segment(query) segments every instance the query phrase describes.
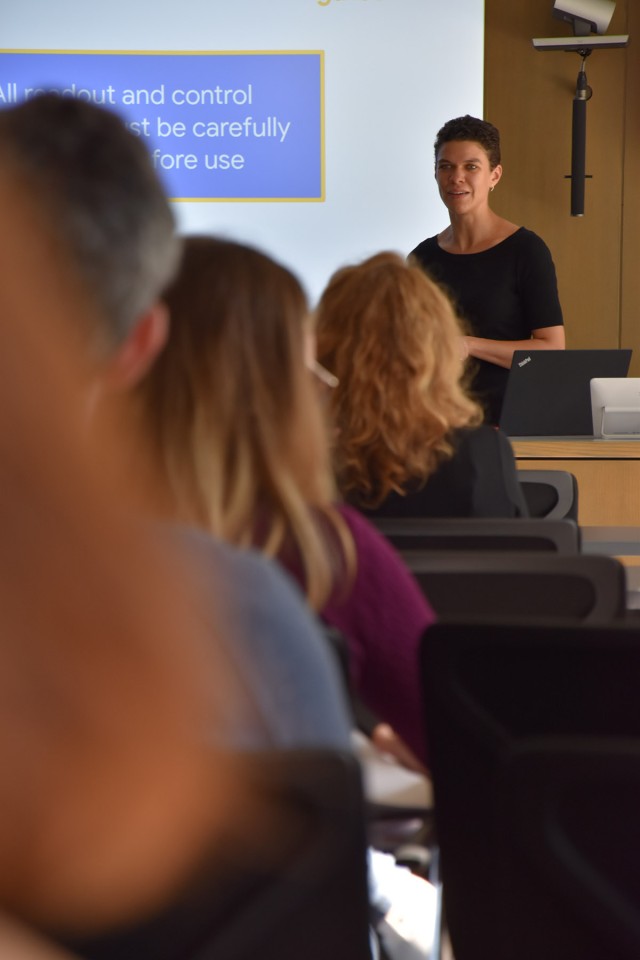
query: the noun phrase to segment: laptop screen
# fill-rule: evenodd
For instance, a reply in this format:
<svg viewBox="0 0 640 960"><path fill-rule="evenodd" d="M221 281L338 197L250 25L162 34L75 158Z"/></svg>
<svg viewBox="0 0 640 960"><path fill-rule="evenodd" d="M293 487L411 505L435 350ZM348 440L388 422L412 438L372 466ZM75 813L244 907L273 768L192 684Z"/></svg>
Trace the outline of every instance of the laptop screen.
<svg viewBox="0 0 640 960"><path fill-rule="evenodd" d="M499 426L510 436L593 436L590 384L591 379L599 377L626 377L632 353L631 349L575 350L547 350L515 351L509 373Z"/></svg>

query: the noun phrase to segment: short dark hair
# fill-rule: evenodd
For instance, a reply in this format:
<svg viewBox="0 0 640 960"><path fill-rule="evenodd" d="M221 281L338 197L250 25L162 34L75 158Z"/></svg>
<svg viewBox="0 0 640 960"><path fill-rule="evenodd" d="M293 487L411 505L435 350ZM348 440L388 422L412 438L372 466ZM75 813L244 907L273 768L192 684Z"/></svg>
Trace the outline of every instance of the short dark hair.
<svg viewBox="0 0 640 960"><path fill-rule="evenodd" d="M0 110L0 149L40 204L75 265L84 284L104 318L104 328L96 332L110 347L125 338L139 316L159 297L176 272L180 249L173 214L148 152L140 138L129 131L117 115L93 104L53 93L39 95L16 106Z"/></svg>
<svg viewBox="0 0 640 960"><path fill-rule="evenodd" d="M488 156L491 170L501 163L500 133L496 127L489 122L469 115L452 119L445 123L438 132L434 145L434 150L436 162L440 150L444 144L453 141L472 141L480 143Z"/></svg>

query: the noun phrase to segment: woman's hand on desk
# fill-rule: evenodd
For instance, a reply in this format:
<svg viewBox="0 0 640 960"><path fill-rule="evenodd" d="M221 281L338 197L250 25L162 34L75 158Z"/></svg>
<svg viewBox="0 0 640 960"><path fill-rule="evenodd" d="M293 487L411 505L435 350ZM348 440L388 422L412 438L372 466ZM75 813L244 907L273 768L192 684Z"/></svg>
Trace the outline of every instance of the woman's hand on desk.
<svg viewBox="0 0 640 960"><path fill-rule="evenodd" d="M509 340L502 341L470 336L462 338L466 341L470 356L510 369L515 350L534 350L547 349L560 350L565 349L565 334L563 326L540 328L532 331L531 338L517 341Z"/></svg>

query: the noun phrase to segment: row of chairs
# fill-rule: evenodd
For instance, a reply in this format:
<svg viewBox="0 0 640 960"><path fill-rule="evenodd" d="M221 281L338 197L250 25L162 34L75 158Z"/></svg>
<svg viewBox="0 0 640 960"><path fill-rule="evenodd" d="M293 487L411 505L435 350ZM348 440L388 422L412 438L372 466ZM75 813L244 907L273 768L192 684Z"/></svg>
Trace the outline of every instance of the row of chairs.
<svg viewBox="0 0 640 960"><path fill-rule="evenodd" d="M640 646L636 631L625 625L582 626L555 622L439 623L427 630L421 645L420 667L435 794L435 820L447 927L456 960L539 960L602 960L636 960L640 953L640 870L637 864L637 812L640 799L640 712L637 708L640 673ZM274 757L256 756L250 767L253 787L288 829L274 832L279 843L264 850L251 829L230 838L245 855L232 848L221 895L220 881L189 892L187 907L180 903L148 927L113 935L107 942L71 943L82 956L99 958L188 957L197 960L246 960L253 956L276 958L348 956L357 960L371 960L365 870L364 809L359 771L352 757L331 750Z"/></svg>
<svg viewBox="0 0 640 960"><path fill-rule="evenodd" d="M532 514L531 518L490 518L381 518L375 521L379 529L397 548L416 577L440 619L465 617L474 618L563 618L585 622L603 622L627 616L627 585L624 566L614 557L582 555L580 527L577 522L578 493L576 479L569 471L520 470L518 476Z"/></svg>
<svg viewBox="0 0 640 960"><path fill-rule="evenodd" d="M640 646L632 629L603 623L619 616L623 589L618 562L580 554L579 529L574 519L495 522L429 521L429 552L395 541L442 617L423 637L420 666L434 779L437 850L432 861L441 864L446 916L456 960L577 957L622 960L640 957L640 878L633 840L640 789L640 712L635 709L640 669ZM246 770L255 810L246 810L174 902L134 925L96 937L78 938L58 933L56 938L86 960L176 960L323 959L330 956L372 960L366 869L366 808L358 762L349 754L332 751L286 751L252 756ZM489 580L510 572L521 580L492 595ZM487 606L507 619L525 615L526 621L482 623ZM473 622L447 622L444 610L470 615ZM569 574L582 584L582 598L567 586ZM556 600L569 592L574 596L571 611ZM556 622L535 622L542 612L556 616ZM595 602L584 588L589 568ZM598 624L578 628L566 618ZM526 582L533 583L526 606L523 597ZM412 536L425 534L411 520Z"/></svg>
<svg viewBox="0 0 640 960"><path fill-rule="evenodd" d="M626 613L626 576L623 564L614 557L581 554L580 528L573 519L500 519L472 518L468 519L382 519L375 521L378 528L400 552L407 566L411 569L440 618L532 617L543 618L555 617L600 622L624 617Z"/></svg>
<svg viewBox="0 0 640 960"><path fill-rule="evenodd" d="M522 960L566 958L628 960L640 956L640 868L636 865L637 811L640 798L640 641L632 624L624 623L626 584L623 565L613 558L582 555L577 513L570 519L566 499L557 516L513 521L382 521L379 526L401 552L441 617L422 639L420 667L433 778L435 831L447 929L456 960Z"/></svg>
<svg viewBox="0 0 640 960"><path fill-rule="evenodd" d="M638 806L640 799L640 712L637 708L640 673L640 645L636 631L625 625L584 626L552 622L437 623L424 634L419 667L425 696L425 722L430 742L435 798L435 822L447 928L456 960L539 960L602 960L636 960L640 954L640 869L637 864ZM362 865L364 844L359 776L347 758L336 792L330 776L324 783L323 818L338 816L336 828L311 819L309 837L315 840L307 871L294 874L303 887L270 904L280 939L278 956L289 957L286 921L292 908L304 934L309 922L319 924L302 956L326 956L327 938L338 956L366 957L366 905L363 900ZM308 896L323 898L320 916L303 912ZM309 783L315 809L322 794L315 771ZM197 953L199 957L244 957L246 953ZM271 929L260 907L258 931ZM274 956L265 940L260 956Z"/></svg>

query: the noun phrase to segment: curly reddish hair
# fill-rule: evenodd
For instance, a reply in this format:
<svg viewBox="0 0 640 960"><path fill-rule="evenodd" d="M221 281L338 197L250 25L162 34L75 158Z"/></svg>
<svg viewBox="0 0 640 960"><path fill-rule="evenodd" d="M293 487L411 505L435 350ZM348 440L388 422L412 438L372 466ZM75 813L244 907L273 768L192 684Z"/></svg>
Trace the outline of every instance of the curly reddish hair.
<svg viewBox="0 0 640 960"><path fill-rule="evenodd" d="M452 455L451 431L481 422L482 415L480 407L468 394L463 382L463 365L460 338L462 331L449 298L419 267L388 251L334 273L320 300L316 314L318 358L340 381L330 398L337 435L334 444L334 461L339 488L345 497L363 507L376 508L392 490L402 494L409 483L424 482L433 473L441 460Z"/></svg>

